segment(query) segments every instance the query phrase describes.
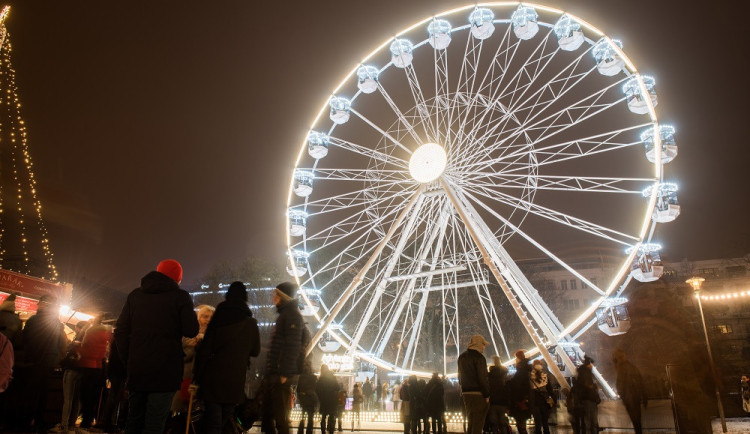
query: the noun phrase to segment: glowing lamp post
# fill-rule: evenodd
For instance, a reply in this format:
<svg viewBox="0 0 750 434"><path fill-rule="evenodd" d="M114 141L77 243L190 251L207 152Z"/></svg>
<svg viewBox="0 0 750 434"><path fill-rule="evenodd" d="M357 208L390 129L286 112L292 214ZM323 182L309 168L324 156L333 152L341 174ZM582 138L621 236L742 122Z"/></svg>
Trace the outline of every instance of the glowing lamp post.
<svg viewBox="0 0 750 434"><path fill-rule="evenodd" d="M713 357L711 349L702 305L700 293L702 285L705 279L701 277L693 277L685 282L693 288L698 304L707 348L708 352L711 371L714 378L716 399L723 432L726 433L727 429L722 402L721 401L718 383L719 380L717 376Z"/></svg>

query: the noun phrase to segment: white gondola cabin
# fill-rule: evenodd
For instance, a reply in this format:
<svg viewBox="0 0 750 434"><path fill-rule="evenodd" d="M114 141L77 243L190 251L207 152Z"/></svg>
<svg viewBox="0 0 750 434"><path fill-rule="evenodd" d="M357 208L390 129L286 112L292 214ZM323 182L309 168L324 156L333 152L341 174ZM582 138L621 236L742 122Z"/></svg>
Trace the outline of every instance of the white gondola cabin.
<svg viewBox="0 0 750 434"><path fill-rule="evenodd" d="M631 326L631 319L626 305L628 301L625 297L613 297L604 300L596 311L597 325L601 331L610 336L621 335L627 333Z"/></svg>
<svg viewBox="0 0 750 434"><path fill-rule="evenodd" d="M604 37L603 36L595 45L592 50L592 53L596 61L599 73L606 76L614 76L621 72L624 64L624 62L617 52L613 44L622 49L622 43L618 40L610 40Z"/></svg>
<svg viewBox="0 0 750 434"><path fill-rule="evenodd" d="M391 60L393 65L399 68L405 68L411 64L413 59L413 44L409 41L405 39L396 39L390 44Z"/></svg>
<svg viewBox="0 0 750 434"><path fill-rule="evenodd" d="M678 147L675 138L675 127L668 125L659 125L659 137L661 144L661 164L665 164L670 162L678 155ZM642 132L640 137L645 147L646 157L651 163L655 162L654 128L648 128Z"/></svg>
<svg viewBox="0 0 750 434"><path fill-rule="evenodd" d="M308 135L307 141L308 143L308 152L311 157L315 159L320 159L325 157L328 153L330 139L328 135L315 131L311 131Z"/></svg>
<svg viewBox="0 0 750 434"><path fill-rule="evenodd" d="M304 276L307 272L308 266L308 262L309 254L304 251L295 249L291 253L291 264L288 265L286 271L287 269L288 274L294 277L300 277Z"/></svg>
<svg viewBox="0 0 750 434"><path fill-rule="evenodd" d="M329 102L330 112L329 118L336 124L344 124L349 120L350 116L351 103L348 99L341 97L332 97Z"/></svg>
<svg viewBox="0 0 750 434"><path fill-rule="evenodd" d="M512 13L511 18L514 33L520 40L528 40L534 37L537 33L539 28L538 25L538 15L534 8L528 6L521 5Z"/></svg>
<svg viewBox="0 0 750 434"><path fill-rule="evenodd" d="M584 43L584 36L580 24L567 15L563 15L554 26L553 30L557 37L560 49L566 51L575 51Z"/></svg>
<svg viewBox="0 0 750 434"><path fill-rule="evenodd" d="M441 19L434 19L429 23L427 28L429 36L429 42L431 46L437 50L443 50L447 48L451 41L451 34L452 26L448 21Z"/></svg>
<svg viewBox="0 0 750 434"><path fill-rule="evenodd" d="M288 213L289 227L289 231L290 235L296 237L304 235L306 231L306 223L308 215L305 211L297 209L289 209L287 215Z"/></svg>
<svg viewBox="0 0 750 434"><path fill-rule="evenodd" d="M314 175L313 171L297 169L294 176L294 184L293 189L295 194L300 197L306 197L310 195L313 190L313 185Z"/></svg>
<svg viewBox="0 0 750 434"><path fill-rule="evenodd" d="M641 282L651 282L659 279L663 273L663 267L659 253L661 245L657 243L645 243L638 246L638 250L634 260L631 266L631 274L633 278ZM632 253L632 247L627 250L627 253Z"/></svg>
<svg viewBox="0 0 750 434"><path fill-rule="evenodd" d="M678 186L673 183L659 183L657 190L657 198L655 208L652 217L655 222L662 223L670 222L676 219L680 213L680 206L677 197ZM642 195L645 197L651 197L654 187L650 186L643 190Z"/></svg>
<svg viewBox="0 0 750 434"><path fill-rule="evenodd" d="M493 34L495 27L493 22L494 18L494 14L490 9L484 8L476 8L469 16L469 22L471 26L471 32L474 38L481 40L487 39Z"/></svg>
<svg viewBox="0 0 750 434"><path fill-rule="evenodd" d="M623 92L626 96L627 104L630 111L637 114L644 114L648 113L648 106L647 101L641 94L641 88L639 82L638 77L633 77L626 82L623 86ZM642 80L651 100L653 106L655 107L658 102L657 96L655 90L655 81L653 77L647 76L641 76Z"/></svg>
<svg viewBox="0 0 750 434"><path fill-rule="evenodd" d="M369 65L362 65L357 71L358 86L359 90L366 94L370 94L376 91L378 87L378 80L379 72L377 68L373 66Z"/></svg>

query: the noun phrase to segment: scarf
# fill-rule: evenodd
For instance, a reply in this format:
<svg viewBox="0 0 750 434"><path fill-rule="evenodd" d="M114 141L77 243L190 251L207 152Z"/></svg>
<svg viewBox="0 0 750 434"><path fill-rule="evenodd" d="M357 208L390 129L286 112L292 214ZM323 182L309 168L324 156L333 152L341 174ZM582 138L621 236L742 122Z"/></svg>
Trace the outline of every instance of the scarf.
<svg viewBox="0 0 750 434"><path fill-rule="evenodd" d="M533 372L531 375L532 388L537 389L542 389L546 387L548 383L548 375L544 372Z"/></svg>

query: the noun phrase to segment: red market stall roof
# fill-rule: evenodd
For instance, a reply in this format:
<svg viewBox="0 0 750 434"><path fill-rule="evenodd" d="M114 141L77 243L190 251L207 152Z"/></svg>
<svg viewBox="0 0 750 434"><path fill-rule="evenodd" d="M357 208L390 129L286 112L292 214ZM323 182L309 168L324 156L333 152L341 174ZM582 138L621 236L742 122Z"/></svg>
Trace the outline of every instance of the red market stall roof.
<svg viewBox="0 0 750 434"><path fill-rule="evenodd" d="M72 285L68 284L63 284L42 279L7 270L0 269L0 302L4 301L11 293L17 294L16 302L16 310L26 312L36 312L37 308L37 301L44 295L48 294L56 297L61 304L67 304L71 298L72 292Z"/></svg>

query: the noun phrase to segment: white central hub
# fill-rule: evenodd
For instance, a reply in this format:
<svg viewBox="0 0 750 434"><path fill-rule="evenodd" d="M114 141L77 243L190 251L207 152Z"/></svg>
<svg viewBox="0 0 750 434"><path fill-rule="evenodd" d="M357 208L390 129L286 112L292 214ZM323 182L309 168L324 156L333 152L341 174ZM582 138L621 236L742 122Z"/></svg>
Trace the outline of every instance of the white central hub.
<svg viewBox="0 0 750 434"><path fill-rule="evenodd" d="M424 183L433 181L442 175L445 169L447 162L447 157L443 147L435 143L425 143L418 148L411 156L409 163L409 170L411 175L417 182Z"/></svg>

